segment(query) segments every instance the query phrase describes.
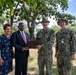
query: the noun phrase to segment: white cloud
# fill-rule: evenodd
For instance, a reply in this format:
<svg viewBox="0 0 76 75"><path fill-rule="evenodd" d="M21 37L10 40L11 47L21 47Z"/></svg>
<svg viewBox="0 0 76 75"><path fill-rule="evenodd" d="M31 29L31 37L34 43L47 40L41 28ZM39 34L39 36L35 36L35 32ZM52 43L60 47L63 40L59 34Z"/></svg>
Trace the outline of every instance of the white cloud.
<svg viewBox="0 0 76 75"><path fill-rule="evenodd" d="M48 20L50 21L49 26L50 27L57 25L57 23L53 18L52 16L51 20L49 17Z"/></svg>

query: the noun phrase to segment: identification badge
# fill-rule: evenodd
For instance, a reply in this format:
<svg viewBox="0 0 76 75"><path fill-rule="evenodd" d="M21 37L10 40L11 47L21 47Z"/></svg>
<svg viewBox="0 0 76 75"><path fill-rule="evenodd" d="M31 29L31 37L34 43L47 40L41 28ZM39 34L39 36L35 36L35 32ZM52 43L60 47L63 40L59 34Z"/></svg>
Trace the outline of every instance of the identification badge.
<svg viewBox="0 0 76 75"><path fill-rule="evenodd" d="M61 43L64 43L64 40L62 39Z"/></svg>

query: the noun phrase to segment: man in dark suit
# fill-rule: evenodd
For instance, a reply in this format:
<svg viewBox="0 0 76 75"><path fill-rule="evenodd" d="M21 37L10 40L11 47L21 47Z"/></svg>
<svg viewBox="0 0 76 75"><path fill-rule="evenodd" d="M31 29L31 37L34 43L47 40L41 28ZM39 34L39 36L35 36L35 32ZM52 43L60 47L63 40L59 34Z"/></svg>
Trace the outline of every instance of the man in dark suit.
<svg viewBox="0 0 76 75"><path fill-rule="evenodd" d="M29 39L29 35L25 32L24 31L24 25L21 21L21 24L20 22L18 28L19 30L13 33L11 38L12 42L12 44L15 48L15 75L27 75L27 65L28 61L29 51L28 47L26 47L27 42Z"/></svg>

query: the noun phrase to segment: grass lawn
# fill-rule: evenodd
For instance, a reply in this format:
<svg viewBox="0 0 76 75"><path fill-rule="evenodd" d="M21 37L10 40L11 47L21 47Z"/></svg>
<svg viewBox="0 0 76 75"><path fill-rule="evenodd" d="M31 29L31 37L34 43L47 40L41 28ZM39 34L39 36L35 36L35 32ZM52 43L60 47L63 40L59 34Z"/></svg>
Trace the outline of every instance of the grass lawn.
<svg viewBox="0 0 76 75"><path fill-rule="evenodd" d="M27 75L38 75L38 71L37 58L38 54L37 53L38 50L34 49L30 49L30 54L28 64L28 72L29 74ZM53 75L58 75L58 73L56 63L56 58L54 57L55 49L53 49L53 62L52 69ZM76 58L73 62L72 60L73 64L73 66L74 66L72 71L73 75L76 75ZM8 75L14 75L14 71L13 71ZM15 64L15 63L14 62L14 64Z"/></svg>
<svg viewBox="0 0 76 75"><path fill-rule="evenodd" d="M38 75L38 71L37 58L37 51L39 50L32 50L34 49L30 50L30 54L28 68L29 66L28 72L34 75ZM53 75L58 75L58 73L56 63L56 58L54 57L55 51L53 48L54 52L53 50L53 62L52 69ZM76 62L76 58L73 62L72 60L74 66L73 69L72 73L74 74L72 75L76 75L76 67L75 66Z"/></svg>

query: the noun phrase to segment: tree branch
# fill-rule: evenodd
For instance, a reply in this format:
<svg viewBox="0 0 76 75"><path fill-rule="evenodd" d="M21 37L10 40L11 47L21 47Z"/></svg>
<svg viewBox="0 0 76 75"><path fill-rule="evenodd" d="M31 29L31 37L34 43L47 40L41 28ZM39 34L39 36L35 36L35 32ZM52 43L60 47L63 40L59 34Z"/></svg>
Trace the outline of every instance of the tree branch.
<svg viewBox="0 0 76 75"><path fill-rule="evenodd" d="M23 6L26 12L28 13L29 7L25 2L26 1L22 0L23 4Z"/></svg>

